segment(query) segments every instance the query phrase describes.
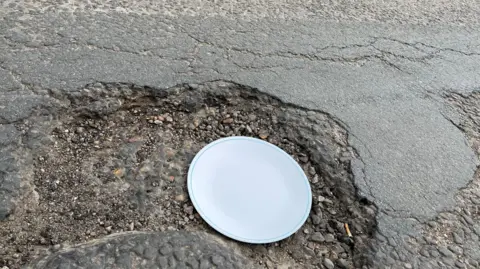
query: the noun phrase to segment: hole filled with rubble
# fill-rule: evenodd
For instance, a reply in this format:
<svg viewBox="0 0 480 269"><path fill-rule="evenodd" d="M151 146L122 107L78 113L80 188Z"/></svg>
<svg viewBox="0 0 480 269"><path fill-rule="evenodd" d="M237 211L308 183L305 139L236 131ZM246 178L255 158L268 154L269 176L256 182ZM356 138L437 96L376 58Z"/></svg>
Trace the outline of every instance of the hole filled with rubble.
<svg viewBox="0 0 480 269"><path fill-rule="evenodd" d="M207 144L219 138L231 136L247 136L259 138L274 144L286 151L301 165L310 181L313 197L312 211L305 225L291 237L276 243L261 245L234 243L237 249L261 268L321 268L336 265L342 268L360 268L368 262L366 247L375 228L376 206L357 196L349 161L356 157L355 150L347 144L348 134L340 122L328 114L288 105L273 97L240 85L224 82L214 82L198 85L183 85L167 89L156 89L126 84L93 84L75 92L47 91L46 95L55 100L55 106L40 108L37 113L16 126L24 132L23 142L32 157L32 171L29 184L32 190L27 207L19 207L8 220L0 224L0 234L4 241L0 264L13 267L27 264L40 255L70 245L85 242L111 234L128 231L202 231L219 236L222 240L232 241L219 235L202 220L189 200L186 184L188 167L195 154Z"/></svg>

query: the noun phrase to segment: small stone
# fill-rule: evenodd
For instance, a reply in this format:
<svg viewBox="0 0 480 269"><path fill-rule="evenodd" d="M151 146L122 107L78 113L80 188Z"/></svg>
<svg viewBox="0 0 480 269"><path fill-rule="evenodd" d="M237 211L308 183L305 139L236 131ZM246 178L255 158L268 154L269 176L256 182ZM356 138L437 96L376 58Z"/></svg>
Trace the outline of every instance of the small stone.
<svg viewBox="0 0 480 269"><path fill-rule="evenodd" d="M427 258L431 256L430 255L427 249L424 248L420 250L420 254L425 257Z"/></svg>
<svg viewBox="0 0 480 269"><path fill-rule="evenodd" d="M375 215L375 211L374 209L370 207L366 207L365 210L365 211L368 215L373 216Z"/></svg>
<svg viewBox="0 0 480 269"><path fill-rule="evenodd" d="M395 247L398 245L396 241L391 237L388 237L387 240L390 246Z"/></svg>
<svg viewBox="0 0 480 269"><path fill-rule="evenodd" d="M406 263L405 262L404 267L408 269L412 269L413 268L411 264L410 263Z"/></svg>
<svg viewBox="0 0 480 269"><path fill-rule="evenodd" d="M311 218L313 224L316 225L320 224L321 220L321 218L317 215L312 215Z"/></svg>
<svg viewBox="0 0 480 269"><path fill-rule="evenodd" d="M446 257L442 257L442 262L447 265L449 265L448 269L449 268L452 268L454 264L454 260L452 258Z"/></svg>
<svg viewBox="0 0 480 269"><path fill-rule="evenodd" d="M304 229L303 231L305 234L309 234L309 230L308 229Z"/></svg>
<svg viewBox="0 0 480 269"><path fill-rule="evenodd" d="M311 181L311 183L315 184L319 182L319 180L318 175L314 175Z"/></svg>
<svg viewBox="0 0 480 269"><path fill-rule="evenodd" d="M471 226L471 227L475 234L478 234L476 235L480 236L480 225L476 224L478 225L475 225Z"/></svg>
<svg viewBox="0 0 480 269"><path fill-rule="evenodd" d="M449 250L456 254L461 255L463 253L463 249L461 247L457 246L456 246L451 245L447 247Z"/></svg>
<svg viewBox="0 0 480 269"><path fill-rule="evenodd" d="M453 233L453 239L455 243L459 244L463 244L463 240L462 236L457 233Z"/></svg>
<svg viewBox="0 0 480 269"><path fill-rule="evenodd" d="M153 123L157 125L163 124L163 122L159 120L154 120Z"/></svg>
<svg viewBox="0 0 480 269"><path fill-rule="evenodd" d="M326 258L325 258L323 262L324 266L328 269L332 269L334 268L334 264L330 259Z"/></svg>
<svg viewBox="0 0 480 269"><path fill-rule="evenodd" d="M195 209L191 206L187 206L187 208L186 206L184 210L188 215L192 215L194 210Z"/></svg>
<svg viewBox="0 0 480 269"><path fill-rule="evenodd" d="M251 127L247 125L245 128L248 133L252 133L253 131Z"/></svg>
<svg viewBox="0 0 480 269"><path fill-rule="evenodd" d="M129 230L132 231L134 230L134 222L131 222L129 226Z"/></svg>
<svg viewBox="0 0 480 269"><path fill-rule="evenodd" d="M310 238L310 240L314 242L321 243L325 241L325 239L323 235L319 232L315 232Z"/></svg>
<svg viewBox="0 0 480 269"><path fill-rule="evenodd" d="M454 256L454 254L444 246L442 246L438 248L438 250L442 255L446 257L453 258Z"/></svg>
<svg viewBox="0 0 480 269"><path fill-rule="evenodd" d="M337 262L338 266L343 269L347 269L350 268L349 263L344 259L339 259Z"/></svg>
<svg viewBox="0 0 480 269"><path fill-rule="evenodd" d="M255 121L257 117L255 114L250 114L249 116L248 114L248 119L251 121Z"/></svg>
<svg viewBox="0 0 480 269"><path fill-rule="evenodd" d="M183 202L185 200L185 196L182 194L178 194L180 195L175 196L175 200L181 202Z"/></svg>
<svg viewBox="0 0 480 269"><path fill-rule="evenodd" d="M317 199L318 199L319 202L323 202L327 199L326 198L320 195L319 195Z"/></svg>
<svg viewBox="0 0 480 269"><path fill-rule="evenodd" d="M167 122L173 122L173 118L169 116L168 116L165 118Z"/></svg>
<svg viewBox="0 0 480 269"><path fill-rule="evenodd" d="M329 234L325 235L325 242L330 243L334 241L335 239L334 235L332 234Z"/></svg>
<svg viewBox="0 0 480 269"><path fill-rule="evenodd" d="M224 264L225 259L221 256L217 255L214 255L211 259L212 263L215 265L219 266L221 268Z"/></svg>
<svg viewBox="0 0 480 269"><path fill-rule="evenodd" d="M299 160L304 163L307 163L309 159L307 156L302 156L298 158L300 159Z"/></svg>
<svg viewBox="0 0 480 269"><path fill-rule="evenodd" d="M269 135L268 132L267 132L263 130L259 132L259 136L260 138L265 140L266 139L267 139Z"/></svg>
<svg viewBox="0 0 480 269"><path fill-rule="evenodd" d="M109 226L105 228L107 232L111 232L112 230L112 228L113 227Z"/></svg>
<svg viewBox="0 0 480 269"><path fill-rule="evenodd" d="M222 121L224 124L232 124L234 120L233 118L227 118Z"/></svg>
<svg viewBox="0 0 480 269"><path fill-rule="evenodd" d="M465 264L458 260L455 262L455 266L458 268L462 268L461 269L465 268Z"/></svg>

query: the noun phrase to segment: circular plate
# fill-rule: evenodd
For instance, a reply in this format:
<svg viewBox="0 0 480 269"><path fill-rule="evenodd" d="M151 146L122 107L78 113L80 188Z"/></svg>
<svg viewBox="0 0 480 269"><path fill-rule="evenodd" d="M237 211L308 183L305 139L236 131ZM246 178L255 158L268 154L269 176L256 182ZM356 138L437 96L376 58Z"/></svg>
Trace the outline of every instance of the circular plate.
<svg viewBox="0 0 480 269"><path fill-rule="evenodd" d="M246 137L230 137L217 140L204 147L195 157L190 166L188 174L188 192L194 206L203 219L216 230L226 236L239 241L250 243L269 243L281 240L295 233L305 222L310 212L312 199L310 186L307 177L297 162L288 154L276 146L262 140Z"/></svg>

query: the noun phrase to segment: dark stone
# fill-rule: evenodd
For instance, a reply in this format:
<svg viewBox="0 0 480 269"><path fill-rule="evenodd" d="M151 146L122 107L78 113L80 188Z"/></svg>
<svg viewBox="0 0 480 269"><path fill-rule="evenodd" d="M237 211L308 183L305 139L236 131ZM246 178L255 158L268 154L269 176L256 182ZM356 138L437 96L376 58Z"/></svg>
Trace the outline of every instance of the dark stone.
<svg viewBox="0 0 480 269"><path fill-rule="evenodd" d="M13 210L13 205L7 196L0 195L4 197L1 197L0 200L0 221L7 219L11 214Z"/></svg>
<svg viewBox="0 0 480 269"><path fill-rule="evenodd" d="M319 232L315 232L310 238L310 242L311 241L315 242L320 243L324 242L325 240L324 236Z"/></svg>
<svg viewBox="0 0 480 269"><path fill-rule="evenodd" d="M321 222L321 218L317 215L312 215L311 219L313 224L316 225L320 224Z"/></svg>
<svg viewBox="0 0 480 269"><path fill-rule="evenodd" d="M335 239L334 235L332 234L329 234L325 235L325 242L330 243L334 241Z"/></svg>

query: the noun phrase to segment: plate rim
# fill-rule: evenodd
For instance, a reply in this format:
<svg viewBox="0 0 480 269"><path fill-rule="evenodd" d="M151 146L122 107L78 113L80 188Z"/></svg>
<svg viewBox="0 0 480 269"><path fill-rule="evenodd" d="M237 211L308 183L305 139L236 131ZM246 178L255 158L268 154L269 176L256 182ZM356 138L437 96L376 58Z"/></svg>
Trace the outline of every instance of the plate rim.
<svg viewBox="0 0 480 269"><path fill-rule="evenodd" d="M309 216L312 205L312 193L309 181L305 173L299 164L289 154L279 147L273 144L263 140L251 137L243 136L232 136L218 139L204 146L195 156L189 166L187 178L187 186L189 197L196 210L205 222L216 231L228 237L241 242L256 244L261 244L277 242L290 236L299 230L305 223ZM198 160L207 150L221 143L232 140L248 140L267 145L277 150L282 154L287 156L288 158L300 172L301 174L308 193L307 202L307 207L303 217L295 227L290 231L282 235L272 238L258 239L244 238L230 233L224 230L219 227L207 217L205 215L195 199L192 187L193 175L193 171Z"/></svg>

